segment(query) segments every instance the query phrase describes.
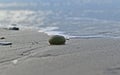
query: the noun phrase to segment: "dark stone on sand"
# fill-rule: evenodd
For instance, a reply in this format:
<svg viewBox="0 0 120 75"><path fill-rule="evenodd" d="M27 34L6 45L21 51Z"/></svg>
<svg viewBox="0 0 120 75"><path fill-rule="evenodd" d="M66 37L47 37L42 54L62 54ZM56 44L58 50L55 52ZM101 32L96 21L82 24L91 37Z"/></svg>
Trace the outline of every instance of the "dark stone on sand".
<svg viewBox="0 0 120 75"><path fill-rule="evenodd" d="M50 37L49 41L50 45L64 45L66 41L65 37L60 35L55 35L51 37Z"/></svg>
<svg viewBox="0 0 120 75"><path fill-rule="evenodd" d="M0 42L0 45L5 45L3 46L8 45L12 45L12 43L10 42Z"/></svg>
<svg viewBox="0 0 120 75"><path fill-rule="evenodd" d="M9 30L19 30L19 28L17 27L10 27Z"/></svg>
<svg viewBox="0 0 120 75"><path fill-rule="evenodd" d="M5 37L0 37L0 39L5 39Z"/></svg>

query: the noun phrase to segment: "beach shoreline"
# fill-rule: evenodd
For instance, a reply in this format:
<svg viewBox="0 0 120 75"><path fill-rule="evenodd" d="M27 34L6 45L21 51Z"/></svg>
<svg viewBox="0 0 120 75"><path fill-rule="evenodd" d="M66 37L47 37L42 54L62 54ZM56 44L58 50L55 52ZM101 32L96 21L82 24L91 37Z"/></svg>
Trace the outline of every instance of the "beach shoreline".
<svg viewBox="0 0 120 75"><path fill-rule="evenodd" d="M0 44L0 75L118 75L120 74L119 70L120 64L119 56L120 58L120 50L119 52L120 46L120 39L102 38L94 38L80 39L82 38L71 39L67 40L65 45L50 45L48 42L49 37L47 34L41 33L35 30L22 30L18 31L10 30L0 29L0 33L1 37L5 37L5 39L0 39L0 41L7 42L12 42L12 45L5 46L1 46Z"/></svg>

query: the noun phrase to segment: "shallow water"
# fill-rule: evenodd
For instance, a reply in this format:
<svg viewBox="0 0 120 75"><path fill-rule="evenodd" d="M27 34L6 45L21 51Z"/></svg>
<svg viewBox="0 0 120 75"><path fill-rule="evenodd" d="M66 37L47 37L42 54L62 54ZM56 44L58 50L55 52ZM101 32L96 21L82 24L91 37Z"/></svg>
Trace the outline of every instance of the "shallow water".
<svg viewBox="0 0 120 75"><path fill-rule="evenodd" d="M48 35L52 35L59 34L64 35L68 37L72 37L91 38L120 38L120 21L119 23L120 18L118 17L120 17L119 12L120 14L119 5L120 1L116 0L117 1L111 0L99 0L101 1L93 0L75 0L77 1L71 0L48 0L35 0L37 1L29 0L19 0L21 1L15 0L5 0L3 1L1 0L0 7L0 25L1 27L18 26L22 29L25 28L35 28L39 30L39 32L44 32L48 34Z"/></svg>

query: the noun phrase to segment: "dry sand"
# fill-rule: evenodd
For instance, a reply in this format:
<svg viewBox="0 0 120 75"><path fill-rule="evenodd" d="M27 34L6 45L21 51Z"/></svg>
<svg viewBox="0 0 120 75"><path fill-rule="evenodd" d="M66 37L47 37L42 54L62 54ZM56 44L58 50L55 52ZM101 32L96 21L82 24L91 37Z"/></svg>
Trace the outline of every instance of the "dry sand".
<svg viewBox="0 0 120 75"><path fill-rule="evenodd" d="M48 39L50 37L43 33L38 33L37 31L31 30L13 31L2 29L0 29L0 36L3 36L7 38L0 41L3 41L12 42L13 44L9 46L1 46L0 44L0 75L120 75L120 39L109 39L101 38L81 39L71 39L66 42L66 45L50 45L49 46Z"/></svg>

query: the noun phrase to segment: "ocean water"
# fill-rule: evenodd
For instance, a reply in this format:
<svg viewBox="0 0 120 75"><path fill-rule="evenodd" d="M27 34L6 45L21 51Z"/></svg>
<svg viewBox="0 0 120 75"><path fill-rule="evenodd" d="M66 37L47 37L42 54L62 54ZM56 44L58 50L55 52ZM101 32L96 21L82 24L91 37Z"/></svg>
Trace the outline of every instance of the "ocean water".
<svg viewBox="0 0 120 75"><path fill-rule="evenodd" d="M120 8L119 10L120 5L120 1L118 0L114 1L114 0L73 0L1 0L0 3L0 27L4 27L17 26L21 28L22 29L29 29L33 28L38 30L38 32L43 32L48 34L49 35L55 35L60 34L58 35L63 35L69 38L120 38Z"/></svg>

